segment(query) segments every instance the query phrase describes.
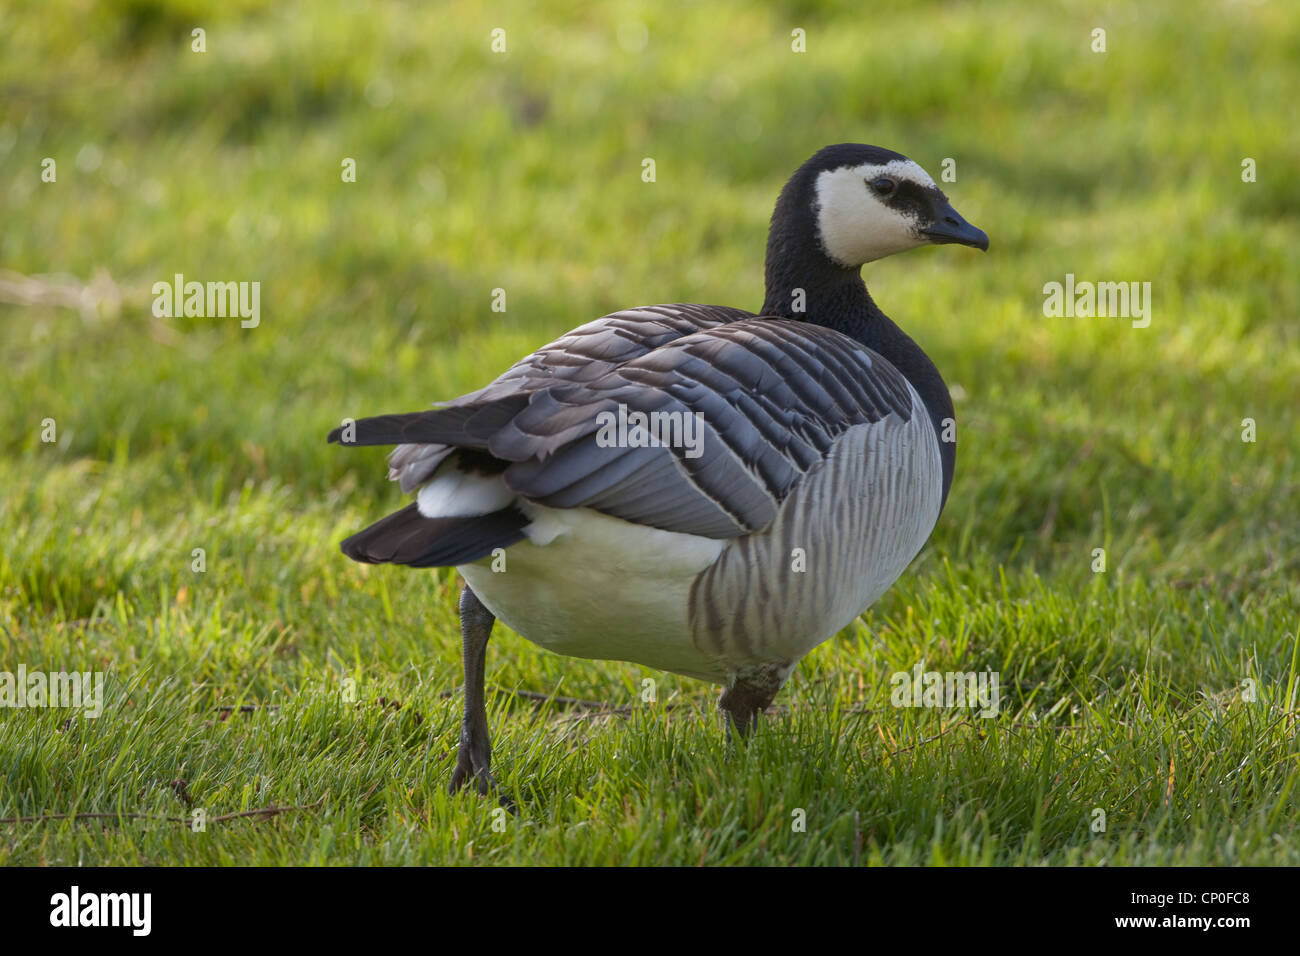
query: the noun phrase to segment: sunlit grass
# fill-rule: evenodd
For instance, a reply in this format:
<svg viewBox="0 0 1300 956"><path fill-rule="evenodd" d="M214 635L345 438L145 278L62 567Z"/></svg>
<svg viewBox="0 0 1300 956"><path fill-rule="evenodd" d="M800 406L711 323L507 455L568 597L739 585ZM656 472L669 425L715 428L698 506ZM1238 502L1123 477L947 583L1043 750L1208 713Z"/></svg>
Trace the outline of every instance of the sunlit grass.
<svg viewBox="0 0 1300 956"><path fill-rule="evenodd" d="M489 20L456 5L109 3L11 3L0 15L0 268L58 287L116 288L121 308L24 305L0 291L0 670L107 670L106 713L93 721L55 710L0 710L0 818L74 812L218 816L267 806L302 807L270 819L215 822L204 834L152 820L0 824L0 861L15 863L1299 863L1296 723L1300 484L1297 466L1299 132L1281 113L1295 99L1300 19L1286 4L917 4L885 15L850 4L498 5ZM749 747L728 752L708 686L627 665L556 658L500 628L488 654L495 768L522 810L499 831L492 801L445 795L460 717L455 575L351 565L336 542L402 501L384 478L382 450L327 447L324 434L343 417L415 409L481 385L521 355L574 326L616 308L673 300L759 306L766 221L784 177L820 145L871 141L909 154L937 175L944 157L956 159L953 204L992 236L990 253L929 249L868 266L872 294L931 354L954 390L960 431L956 484L930 547L860 624L808 657ZM924 660L926 669L1000 672L1002 716L891 707L889 676ZM150 287L175 275L262 282L262 321L153 318ZM1044 318L1042 285L1065 277L1152 282L1153 320ZM619 715L539 704L515 690L605 702ZM508 55L487 48L494 26L508 29ZM207 54L189 52L193 26L207 28ZM1108 53L1091 53L1090 31L1107 27ZM790 53L791 28L807 30L808 53ZM343 158L357 160L357 183L340 181ZM56 159L57 183L40 181L43 158ZM656 159L657 182L641 182L642 158ZM1256 159L1258 182L1241 181L1243 157ZM508 312L491 311L493 289L507 289ZM643 678L658 681L654 705L641 702Z"/></svg>

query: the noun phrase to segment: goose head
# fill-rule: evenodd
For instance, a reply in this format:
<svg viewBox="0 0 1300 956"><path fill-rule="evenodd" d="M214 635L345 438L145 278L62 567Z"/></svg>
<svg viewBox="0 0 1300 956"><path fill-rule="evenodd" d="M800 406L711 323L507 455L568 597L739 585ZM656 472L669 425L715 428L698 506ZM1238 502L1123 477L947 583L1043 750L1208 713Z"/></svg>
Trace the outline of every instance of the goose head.
<svg viewBox="0 0 1300 956"><path fill-rule="evenodd" d="M904 155L879 147L857 144L843 144L822 148L793 175L783 190L774 213L768 254L791 255L793 245L807 245L809 232L815 237L817 251L835 267L856 272L865 263L923 245L956 243L987 251L988 235L961 216L925 170Z"/></svg>

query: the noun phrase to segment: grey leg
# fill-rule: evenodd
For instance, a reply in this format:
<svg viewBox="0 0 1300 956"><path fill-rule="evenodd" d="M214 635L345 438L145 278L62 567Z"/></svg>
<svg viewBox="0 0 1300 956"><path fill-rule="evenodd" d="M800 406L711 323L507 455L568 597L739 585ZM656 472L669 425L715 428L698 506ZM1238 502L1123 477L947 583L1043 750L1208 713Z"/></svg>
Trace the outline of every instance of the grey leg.
<svg viewBox="0 0 1300 956"><path fill-rule="evenodd" d="M485 705L485 658L487 644L496 618L480 601L467 584L461 595L459 609L463 639L463 657L465 684L464 714L459 744L457 763L452 775L449 791L455 794L473 777L480 794L486 794L496 784L490 773L491 745Z"/></svg>

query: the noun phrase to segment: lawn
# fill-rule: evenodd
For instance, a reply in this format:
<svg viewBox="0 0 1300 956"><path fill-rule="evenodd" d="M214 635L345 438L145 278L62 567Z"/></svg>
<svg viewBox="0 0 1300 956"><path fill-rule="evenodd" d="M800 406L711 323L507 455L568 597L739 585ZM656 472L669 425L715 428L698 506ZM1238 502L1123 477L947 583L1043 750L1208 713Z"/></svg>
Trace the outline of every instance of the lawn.
<svg viewBox="0 0 1300 956"><path fill-rule="evenodd" d="M0 13L0 672L96 671L105 677L102 715L39 707L0 708L0 821L1 864L1300 864L1300 469L1300 179L1300 9L1288 3L907 3L877 9L846 2L558 5L509 0L495 5L19 0ZM992 237L987 256L955 247L917 251L866 266L874 299L930 353L953 391L960 431L956 481L938 529L907 573L858 623L808 656L748 746L727 748L712 686L626 664L557 658L499 626L487 656L495 773L519 803L516 817L473 793L447 796L462 706L456 573L354 565L337 542L404 501L384 475L384 450L330 447L324 435L344 418L417 409L483 385L511 362L574 326L621 307L682 300L758 308L767 220L783 180L819 146L849 140L903 151L936 176L958 210ZM1001 713L893 706L891 675L922 669L999 674ZM174 278L260 283L260 321L154 315L154 285ZM1045 316L1044 284L1077 280L1151 283L1150 319Z"/></svg>

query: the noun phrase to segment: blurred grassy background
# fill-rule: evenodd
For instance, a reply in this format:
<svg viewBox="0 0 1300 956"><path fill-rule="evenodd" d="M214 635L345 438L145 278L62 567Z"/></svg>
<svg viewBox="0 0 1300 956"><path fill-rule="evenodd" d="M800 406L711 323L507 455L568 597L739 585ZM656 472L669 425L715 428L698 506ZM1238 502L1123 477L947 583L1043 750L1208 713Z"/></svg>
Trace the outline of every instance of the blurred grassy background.
<svg viewBox="0 0 1300 956"><path fill-rule="evenodd" d="M329 811L227 828L196 841L151 826L5 825L0 861L459 861L486 808L440 795L454 756L459 670L453 575L350 565L336 542L402 500L383 479L382 451L329 448L323 434L343 417L416 409L481 385L521 355L576 325L620 307L681 300L758 307L767 219L780 184L818 146L848 140L886 145L938 174L944 157L956 159L953 205L992 236L990 254L930 249L867 266L875 300L926 348L953 389L961 431L956 484L930 548L862 623L809 658L779 702L792 711L739 763L718 753L708 687L648 672L682 708L583 722L501 696L492 712L500 775L537 799L529 828L474 854L510 861L846 862L856 840L874 862L1296 862L1295 662L1300 537L1296 383L1300 380L1300 126L1300 10L1285 2L780 4L404 4L18 1L0 10L0 540L0 669L110 669L114 708L69 732L59 712L0 712L0 817L75 810L178 811L173 777L216 811L327 798ZM936 669L1000 669L1015 724L949 731L953 715L890 710L887 676L922 659ZM638 700L640 668L559 659L503 634L490 651L491 684L626 704ZM1116 319L1044 319L1042 286L1071 272L1080 279L1152 282L1151 328ZM152 317L150 286L178 272L193 280L261 281L261 322ZM402 699L421 727L387 707L340 712L335 689L344 675L357 680L362 700ZM822 828L789 835L787 808L819 802ZM1085 811L1101 805L1125 824L1111 839L1089 833ZM576 851L564 835L604 814L610 833ZM230 722L213 718L214 706L244 702L281 706ZM1227 703L1250 676L1264 688L1257 710ZM1108 549L1107 574L1089 571L1095 547ZM657 182L641 182L642 158L656 159ZM357 182L340 181L343 158L357 160ZM1257 161L1258 182L1242 182L1242 158ZM41 182L43 158L57 161L57 183ZM807 53L791 52L792 29L806 30ZM508 312L490 311L496 287L507 289ZM40 441L45 418L57 422L58 444ZM191 51L192 28L205 29L207 53ZM1107 30L1107 53L1091 51L1095 27ZM202 547L208 571L191 572L191 549ZM1257 421L1258 441L1241 442L1245 417ZM496 27L506 29L507 53L489 48Z"/></svg>

